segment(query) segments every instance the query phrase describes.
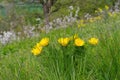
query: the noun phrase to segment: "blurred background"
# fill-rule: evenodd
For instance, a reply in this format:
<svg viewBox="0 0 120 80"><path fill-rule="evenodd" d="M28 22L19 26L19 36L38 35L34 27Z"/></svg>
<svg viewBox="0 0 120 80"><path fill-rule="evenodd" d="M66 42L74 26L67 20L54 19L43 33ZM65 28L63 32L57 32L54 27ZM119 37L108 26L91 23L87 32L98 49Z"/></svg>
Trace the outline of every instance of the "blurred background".
<svg viewBox="0 0 120 80"><path fill-rule="evenodd" d="M97 10L99 8L104 8L105 5L109 6L111 11L114 11L114 9L118 9L114 7L117 2L119 5L120 1L118 0L81 0L0 0L0 36L9 35L11 35L6 32L10 32L13 36L13 34L20 37L20 38L25 37L23 38L35 36L40 34L42 32L47 32L51 29L56 28L58 28L62 26L64 27L67 24L74 22L83 18L86 16L94 16L96 15L95 10Z"/></svg>

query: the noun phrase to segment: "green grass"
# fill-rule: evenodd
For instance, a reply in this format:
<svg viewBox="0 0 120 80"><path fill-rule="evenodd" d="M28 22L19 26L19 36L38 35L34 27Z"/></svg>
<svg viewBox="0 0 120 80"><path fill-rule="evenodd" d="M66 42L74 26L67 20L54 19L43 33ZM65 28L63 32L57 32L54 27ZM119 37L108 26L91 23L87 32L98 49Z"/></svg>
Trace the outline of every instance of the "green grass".
<svg viewBox="0 0 120 80"><path fill-rule="evenodd" d="M119 21L120 23L120 19L119 15L116 17L111 17L107 19L94 22L95 23L87 23L85 27L82 27L78 29L75 24L67 28L57 30L53 30L47 34L42 33L39 37L31 38L20 41L17 41L9 44L5 46L0 45L0 80L119 80L120 78L120 41L119 43L120 35L120 27ZM76 51L76 49L73 44L73 42L72 42L65 48L63 47L57 42L58 38L63 37L70 37L76 33L78 33L79 37L83 39L86 43L84 47ZM34 56L31 52L31 50L36 43L40 41L39 40L43 38L44 37L48 37L50 38L50 42L48 46L43 48L43 49L42 53L38 56ZM99 40L99 44L95 46L89 45L87 41L92 37L97 37Z"/></svg>

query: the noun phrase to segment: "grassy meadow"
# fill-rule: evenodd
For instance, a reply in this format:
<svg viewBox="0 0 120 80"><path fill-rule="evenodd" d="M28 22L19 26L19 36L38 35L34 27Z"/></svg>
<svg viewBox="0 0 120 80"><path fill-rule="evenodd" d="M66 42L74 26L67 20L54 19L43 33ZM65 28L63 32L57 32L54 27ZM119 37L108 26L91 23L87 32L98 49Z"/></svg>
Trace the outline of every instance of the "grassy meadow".
<svg viewBox="0 0 120 80"><path fill-rule="evenodd" d="M85 23L85 26L77 28L77 23L70 25L66 28L59 29L55 30L54 29L52 30L48 33L41 33L39 37L30 38L18 41L15 41L6 45L0 45L0 80L120 80L120 28L120 13L115 16L106 18L92 22L92 21ZM33 55L31 51L36 44L37 43L44 38L48 38L49 40L47 45L43 47L42 46L42 50L39 55ZM80 46L76 46L75 41L75 35L76 33L76 37L81 39L81 40L85 42ZM64 45L57 39L61 39L59 38L69 38L68 42ZM89 42L90 38L95 38L99 41L95 44L90 44Z"/></svg>

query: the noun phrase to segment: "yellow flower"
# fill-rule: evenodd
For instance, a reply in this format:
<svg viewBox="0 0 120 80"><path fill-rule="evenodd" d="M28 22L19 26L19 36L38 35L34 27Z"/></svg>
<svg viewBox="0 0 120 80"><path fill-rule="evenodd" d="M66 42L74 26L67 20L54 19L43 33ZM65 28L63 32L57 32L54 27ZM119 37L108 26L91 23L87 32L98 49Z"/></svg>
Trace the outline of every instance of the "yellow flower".
<svg viewBox="0 0 120 80"><path fill-rule="evenodd" d="M100 8L98 8L99 12L103 13L102 12L104 11Z"/></svg>
<svg viewBox="0 0 120 80"><path fill-rule="evenodd" d="M97 9L96 11L95 9L95 13L98 13Z"/></svg>
<svg viewBox="0 0 120 80"><path fill-rule="evenodd" d="M63 46L67 46L70 40L70 38L59 38L58 40L58 44L59 43Z"/></svg>
<svg viewBox="0 0 120 80"><path fill-rule="evenodd" d="M35 45L35 49L36 47L39 48L41 46L40 43L38 43Z"/></svg>
<svg viewBox="0 0 120 80"><path fill-rule="evenodd" d="M81 18L80 23L84 23L84 20L82 19Z"/></svg>
<svg viewBox="0 0 120 80"><path fill-rule="evenodd" d="M110 16L112 16L114 15L110 12L108 12L109 17Z"/></svg>
<svg viewBox="0 0 120 80"><path fill-rule="evenodd" d="M79 25L78 23L78 28L83 27L86 25L84 23L80 23Z"/></svg>
<svg viewBox="0 0 120 80"><path fill-rule="evenodd" d="M108 12L108 15L111 17L116 17L118 15L115 13Z"/></svg>
<svg viewBox="0 0 120 80"><path fill-rule="evenodd" d="M83 23L81 23L81 25L82 27L87 26Z"/></svg>
<svg viewBox="0 0 120 80"><path fill-rule="evenodd" d="M82 27L86 26L85 25L84 21L85 22L82 18L80 21L77 21L78 28Z"/></svg>
<svg viewBox="0 0 120 80"><path fill-rule="evenodd" d="M91 23L95 21L93 20L95 19L91 18L89 20Z"/></svg>
<svg viewBox="0 0 120 80"><path fill-rule="evenodd" d="M35 47L37 48L33 48L31 52L36 56L40 54L42 51L42 47Z"/></svg>
<svg viewBox="0 0 120 80"><path fill-rule="evenodd" d="M105 5L105 9L108 10L109 8L109 6Z"/></svg>
<svg viewBox="0 0 120 80"><path fill-rule="evenodd" d="M93 45L97 45L98 43L98 39L96 38L90 38L89 43Z"/></svg>
<svg viewBox="0 0 120 80"><path fill-rule="evenodd" d="M82 25L78 24L78 28L82 27L80 26Z"/></svg>
<svg viewBox="0 0 120 80"><path fill-rule="evenodd" d="M97 16L93 18L96 20L98 20L102 19L101 16Z"/></svg>
<svg viewBox="0 0 120 80"><path fill-rule="evenodd" d="M74 44L75 42L75 46L83 46L85 44L84 40L83 40L79 38L75 39L75 40Z"/></svg>
<svg viewBox="0 0 120 80"><path fill-rule="evenodd" d="M117 15L117 13L115 13L114 12L113 17L116 17Z"/></svg>
<svg viewBox="0 0 120 80"><path fill-rule="evenodd" d="M49 43L49 38L45 38L41 39L41 41L39 43L40 46L47 46Z"/></svg>

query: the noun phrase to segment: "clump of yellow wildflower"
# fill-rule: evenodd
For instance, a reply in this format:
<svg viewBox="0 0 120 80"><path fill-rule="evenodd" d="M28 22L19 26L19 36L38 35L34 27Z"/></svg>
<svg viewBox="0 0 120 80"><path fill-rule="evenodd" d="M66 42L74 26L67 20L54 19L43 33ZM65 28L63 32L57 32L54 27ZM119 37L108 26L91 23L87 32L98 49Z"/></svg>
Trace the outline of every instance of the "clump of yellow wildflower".
<svg viewBox="0 0 120 80"><path fill-rule="evenodd" d="M42 51L43 47L48 45L49 43L49 38L45 38L41 39L39 43L36 44L34 48L33 48L31 52L35 55L39 55Z"/></svg>
<svg viewBox="0 0 120 80"><path fill-rule="evenodd" d="M85 43L84 40L80 39L81 38L76 38L74 42L75 46L84 46Z"/></svg>
<svg viewBox="0 0 120 80"><path fill-rule="evenodd" d="M42 47L36 47L34 48L33 48L31 52L36 56L40 54L42 51Z"/></svg>
<svg viewBox="0 0 120 80"><path fill-rule="evenodd" d="M80 23L84 23L84 20L82 19L81 18Z"/></svg>
<svg viewBox="0 0 120 80"><path fill-rule="evenodd" d="M105 9L108 10L109 10L109 6L105 5Z"/></svg>
<svg viewBox="0 0 120 80"><path fill-rule="evenodd" d="M101 20L103 18L100 16L95 16L97 17L92 17L87 20L92 23L93 22L98 21L96 20Z"/></svg>
<svg viewBox="0 0 120 80"><path fill-rule="evenodd" d="M95 13L98 13L98 10L95 10Z"/></svg>
<svg viewBox="0 0 120 80"><path fill-rule="evenodd" d="M83 19L77 22L78 25L78 28L86 26L85 25L85 21Z"/></svg>
<svg viewBox="0 0 120 80"><path fill-rule="evenodd" d="M101 20L103 18L101 16L98 16L94 17L94 20Z"/></svg>
<svg viewBox="0 0 120 80"><path fill-rule="evenodd" d="M47 46L49 43L49 38L45 38L41 39L41 41L39 43L40 46Z"/></svg>
<svg viewBox="0 0 120 80"><path fill-rule="evenodd" d="M104 11L100 8L98 8L98 11L101 13Z"/></svg>
<svg viewBox="0 0 120 80"><path fill-rule="evenodd" d="M117 14L115 13L108 12L108 15L111 17L116 17Z"/></svg>
<svg viewBox="0 0 120 80"><path fill-rule="evenodd" d="M111 12L108 12L108 15L112 17L113 16Z"/></svg>
<svg viewBox="0 0 120 80"><path fill-rule="evenodd" d="M67 46L70 41L70 38L59 38L58 40L58 44L59 43L63 46Z"/></svg>
<svg viewBox="0 0 120 80"><path fill-rule="evenodd" d="M95 21L92 17L91 19L90 17L89 22L91 22L91 23Z"/></svg>
<svg viewBox="0 0 120 80"><path fill-rule="evenodd" d="M97 45L98 43L98 39L96 38L90 38L89 41L89 43L93 45Z"/></svg>

